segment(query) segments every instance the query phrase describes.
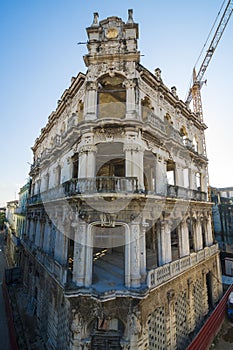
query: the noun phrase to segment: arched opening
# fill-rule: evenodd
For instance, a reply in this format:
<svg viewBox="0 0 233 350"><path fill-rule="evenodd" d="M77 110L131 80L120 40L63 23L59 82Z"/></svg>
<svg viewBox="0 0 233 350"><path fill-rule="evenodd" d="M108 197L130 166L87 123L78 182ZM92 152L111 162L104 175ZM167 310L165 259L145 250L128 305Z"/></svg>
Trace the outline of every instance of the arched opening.
<svg viewBox="0 0 233 350"><path fill-rule="evenodd" d="M102 318L98 318L92 323L92 327L91 334L92 332L91 349L94 350L100 349L103 350L110 350L108 349L121 350L122 348L120 342L121 338L124 333L124 327L125 329L123 322L117 318L112 318L109 316L105 316Z"/></svg>
<svg viewBox="0 0 233 350"><path fill-rule="evenodd" d="M123 151L123 144L119 143L107 143L103 144L98 144L98 150L96 156L96 186L98 192L119 192L123 190L127 187L126 181L124 181L125 177L125 155Z"/></svg>
<svg viewBox="0 0 233 350"><path fill-rule="evenodd" d="M98 80L98 118L124 118L126 110L126 90L123 83L124 81L124 77L117 75L111 76L107 75Z"/></svg>
<svg viewBox="0 0 233 350"><path fill-rule="evenodd" d="M114 222L110 222L108 217L103 215L103 222L92 227L93 243L93 268L92 283L96 289L101 288L106 290L116 288L122 288L125 282L125 245L126 241L125 234L125 227Z"/></svg>

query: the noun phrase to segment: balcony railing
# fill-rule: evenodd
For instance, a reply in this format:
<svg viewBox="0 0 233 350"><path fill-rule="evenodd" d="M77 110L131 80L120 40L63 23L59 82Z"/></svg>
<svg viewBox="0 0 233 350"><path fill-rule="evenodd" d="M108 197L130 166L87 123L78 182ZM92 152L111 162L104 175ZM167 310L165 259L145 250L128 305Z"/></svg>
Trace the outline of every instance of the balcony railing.
<svg viewBox="0 0 233 350"><path fill-rule="evenodd" d="M207 200L207 193L200 191L186 188L178 186L170 185L168 185L167 190L167 195L170 197L177 197L179 198L192 200L205 201Z"/></svg>
<svg viewBox="0 0 233 350"><path fill-rule="evenodd" d="M65 194L68 195L82 194L99 193L134 193L138 191L138 182L136 177L96 177L92 178L73 179L64 183Z"/></svg>
<svg viewBox="0 0 233 350"><path fill-rule="evenodd" d="M91 178L72 179L63 183L63 184L47 190L38 194L31 196L28 200L28 205L33 205L38 204L42 202L47 202L51 200L61 199L69 196L100 193L106 194L109 193L138 193L138 181L136 177L95 177ZM188 200L207 201L207 193L199 191L171 185L168 185L167 189L167 193L163 194L170 197L179 198ZM150 191L150 194L156 194L156 191ZM148 192L144 192L145 195Z"/></svg>
<svg viewBox="0 0 233 350"><path fill-rule="evenodd" d="M207 259L218 252L218 243L209 247L205 247L204 249L199 251L195 253L192 253L188 256L159 267L155 269L148 271L147 278L147 285L149 289L152 289L174 277L188 269L203 261Z"/></svg>

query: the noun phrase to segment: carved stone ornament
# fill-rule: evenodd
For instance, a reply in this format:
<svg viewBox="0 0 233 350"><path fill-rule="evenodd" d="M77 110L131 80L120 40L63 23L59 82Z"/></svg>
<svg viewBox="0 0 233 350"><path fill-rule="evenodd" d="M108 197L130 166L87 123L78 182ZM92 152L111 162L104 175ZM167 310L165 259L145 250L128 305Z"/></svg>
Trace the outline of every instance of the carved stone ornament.
<svg viewBox="0 0 233 350"><path fill-rule="evenodd" d="M74 316L74 318L71 325L71 331L76 334L77 334L81 333L82 325L82 321L80 316L79 313L76 313Z"/></svg>
<svg viewBox="0 0 233 350"><path fill-rule="evenodd" d="M119 33L117 28L115 27L109 27L111 28L107 28L105 31L105 35L107 39L113 39L117 38Z"/></svg>
<svg viewBox="0 0 233 350"><path fill-rule="evenodd" d="M95 152L96 154L97 150L97 147L94 145L84 145L79 148L79 153L91 152Z"/></svg>

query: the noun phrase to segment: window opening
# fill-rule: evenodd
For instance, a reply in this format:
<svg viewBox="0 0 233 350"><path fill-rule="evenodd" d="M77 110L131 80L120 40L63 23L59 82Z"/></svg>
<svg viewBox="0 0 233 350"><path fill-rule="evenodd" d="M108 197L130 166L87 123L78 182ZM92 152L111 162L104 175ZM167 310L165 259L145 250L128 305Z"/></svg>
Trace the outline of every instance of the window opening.
<svg viewBox="0 0 233 350"><path fill-rule="evenodd" d="M123 84L124 79L122 77L115 75L114 77L106 76L99 80L98 97L98 118L124 118L126 110L126 90Z"/></svg>

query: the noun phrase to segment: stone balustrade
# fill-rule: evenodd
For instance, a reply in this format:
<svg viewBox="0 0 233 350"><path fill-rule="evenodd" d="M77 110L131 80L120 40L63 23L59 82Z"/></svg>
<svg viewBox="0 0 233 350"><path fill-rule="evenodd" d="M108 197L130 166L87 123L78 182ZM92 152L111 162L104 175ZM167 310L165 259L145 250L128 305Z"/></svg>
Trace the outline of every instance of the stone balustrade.
<svg viewBox="0 0 233 350"><path fill-rule="evenodd" d="M172 197L177 197L179 198L192 200L205 201L207 200L207 193L196 190L186 188L178 186L172 185L168 185L167 190L167 196Z"/></svg>
<svg viewBox="0 0 233 350"><path fill-rule="evenodd" d="M207 259L218 252L218 244L215 244L209 247L205 247L204 249L194 253L192 253L188 256L164 265L149 271L147 275L147 286L150 290L165 282L194 266L202 261Z"/></svg>

